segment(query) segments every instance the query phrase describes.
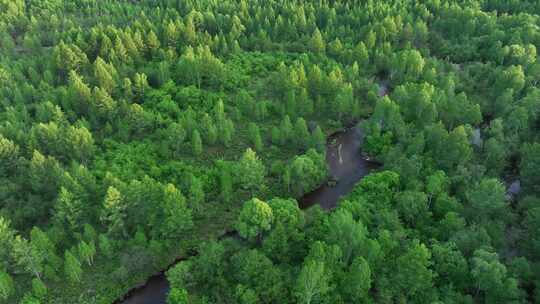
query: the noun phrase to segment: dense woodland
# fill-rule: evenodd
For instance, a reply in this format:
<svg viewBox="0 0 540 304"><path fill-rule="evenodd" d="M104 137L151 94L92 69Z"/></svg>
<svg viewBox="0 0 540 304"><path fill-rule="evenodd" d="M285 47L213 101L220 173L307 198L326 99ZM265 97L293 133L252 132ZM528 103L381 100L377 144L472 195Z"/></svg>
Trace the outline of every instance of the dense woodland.
<svg viewBox="0 0 540 304"><path fill-rule="evenodd" d="M540 61L536 61L540 40L540 4L534 0L390 0L386 1L288 0L217 1L207 0L0 0L0 303L111 303L138 282L182 256L199 253L169 269L169 303L540 303ZM327 135L357 123L363 128L363 150L384 165L369 175L331 213L316 207L300 211L296 199L328 180L325 149ZM237 229L238 237L217 238L230 229ZM510 183L520 180L521 191L508 191ZM389 87L389 94L383 97L378 94L381 84Z"/></svg>

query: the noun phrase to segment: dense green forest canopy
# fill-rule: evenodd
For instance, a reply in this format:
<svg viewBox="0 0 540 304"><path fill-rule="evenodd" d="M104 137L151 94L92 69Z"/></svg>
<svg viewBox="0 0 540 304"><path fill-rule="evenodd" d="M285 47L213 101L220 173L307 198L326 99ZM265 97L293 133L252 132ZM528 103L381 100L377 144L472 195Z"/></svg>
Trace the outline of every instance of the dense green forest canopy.
<svg viewBox="0 0 540 304"><path fill-rule="evenodd" d="M360 0L346 1L256 0L222 1L200 0L0 0L0 303L110 303L135 284L179 257L196 249L200 254L169 269L169 303L540 303L540 61L536 61L540 40L540 5L538 1L500 0ZM328 180L325 149L327 135L359 122L363 129L363 151L385 165L365 178L330 213L315 207L302 211L295 200ZM225 231L235 228L239 237L217 240Z"/></svg>

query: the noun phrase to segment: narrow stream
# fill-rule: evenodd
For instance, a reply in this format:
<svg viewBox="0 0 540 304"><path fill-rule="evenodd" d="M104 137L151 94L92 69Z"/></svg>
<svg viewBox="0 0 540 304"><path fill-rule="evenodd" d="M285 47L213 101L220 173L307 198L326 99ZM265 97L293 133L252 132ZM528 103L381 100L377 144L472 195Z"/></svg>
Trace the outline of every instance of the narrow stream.
<svg viewBox="0 0 540 304"><path fill-rule="evenodd" d="M336 207L340 197L349 193L357 182L363 177L368 174L370 170L376 168L377 165L365 159L360 152L361 142L361 130L357 126L331 136L327 147L326 158L331 176L331 179L336 181L334 185L327 184L323 185L314 191L303 196L299 201L300 208L304 209L315 204L319 204L324 209L332 209Z"/></svg>
<svg viewBox="0 0 540 304"><path fill-rule="evenodd" d="M334 186L326 184L302 197L299 201L300 208L304 209L318 203L324 209L331 209L335 207L341 196L345 195L350 192L356 183L372 169L377 167L377 165L369 162L364 158L360 152L361 140L361 132L359 127L353 127L341 132L337 133L330 137L326 157L332 179L336 181ZM116 303L131 304L165 304L169 285L164 273L160 273L150 278L144 286L129 293L124 301Z"/></svg>
<svg viewBox="0 0 540 304"><path fill-rule="evenodd" d="M334 185L324 184L319 188L303 196L299 201L300 208L304 209L319 203L322 208L327 210L335 208L340 198L350 192L358 181L372 170L380 166L363 157L360 150L361 146L362 133L359 127L356 126L330 136L327 147L326 158L329 168L331 179L335 181ZM114 303L123 304L166 304L166 299L169 287L164 271L149 278L146 284L129 292L124 300L117 301ZM380 98L388 93L388 84L384 81L380 81L378 94Z"/></svg>

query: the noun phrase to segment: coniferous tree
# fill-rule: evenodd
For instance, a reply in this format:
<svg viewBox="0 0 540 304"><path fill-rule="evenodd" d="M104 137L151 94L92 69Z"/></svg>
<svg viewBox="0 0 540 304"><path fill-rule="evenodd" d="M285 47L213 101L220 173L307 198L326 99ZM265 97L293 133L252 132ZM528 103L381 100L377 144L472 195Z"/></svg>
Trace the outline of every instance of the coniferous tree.
<svg viewBox="0 0 540 304"><path fill-rule="evenodd" d="M237 165L237 169L236 171L238 175L237 177L239 181L242 188L248 191L252 194L263 189L264 187L264 179L266 172L264 165L260 160L254 151L248 148L244 153Z"/></svg>
<svg viewBox="0 0 540 304"><path fill-rule="evenodd" d="M160 47L160 42L157 36L152 29L151 31L147 34L146 41L146 45L150 54L155 54Z"/></svg>
<svg viewBox="0 0 540 304"><path fill-rule="evenodd" d="M196 130L194 130L192 134L191 143L192 147L192 151L193 155L198 156L200 156L202 152L203 148L202 147L202 141L199 132Z"/></svg>
<svg viewBox="0 0 540 304"><path fill-rule="evenodd" d="M108 231L111 234L119 234L124 235L126 231L125 228L126 205L124 199L122 195L114 186L110 186L107 190L104 201L103 206L101 217L101 221L107 225Z"/></svg>
<svg viewBox="0 0 540 304"><path fill-rule="evenodd" d="M231 202L233 195L234 192L233 187L233 183L231 174L230 170L228 166L222 165L220 176L220 193L221 197L224 201L228 203Z"/></svg>
<svg viewBox="0 0 540 304"><path fill-rule="evenodd" d="M110 72L110 68L107 63L105 63L99 56L94 63L94 76L96 79L99 86L104 89L110 94L112 93L116 85L113 76Z"/></svg>
<svg viewBox="0 0 540 304"><path fill-rule="evenodd" d="M65 253L64 272L66 276L71 283L79 283L81 280L82 275L82 271L81 264L75 255L73 255L70 251L66 251Z"/></svg>
<svg viewBox="0 0 540 304"><path fill-rule="evenodd" d="M198 212L203 209L202 208L202 203L204 203L205 197L205 193L201 181L197 178L193 176L191 179L189 193L190 197L189 195L190 204L191 208L197 212Z"/></svg>
<svg viewBox="0 0 540 304"><path fill-rule="evenodd" d="M325 136L320 126L317 126L311 135L311 147L316 148L319 152L323 152L325 148L326 140Z"/></svg>
<svg viewBox="0 0 540 304"><path fill-rule="evenodd" d="M281 132L282 141L285 143L290 141L292 137L293 133L293 126L288 115L286 115L283 119L280 126Z"/></svg>
<svg viewBox="0 0 540 304"><path fill-rule="evenodd" d="M96 250L95 245L93 241L91 241L88 243L84 241L81 241L77 247L78 251L78 255L82 261L86 262L87 265L91 266L94 262L94 257L96 253Z"/></svg>
<svg viewBox="0 0 540 304"><path fill-rule="evenodd" d="M320 54L325 52L326 48L325 42L319 29L317 28L316 28L312 35L309 46L312 52Z"/></svg>
<svg viewBox="0 0 540 304"><path fill-rule="evenodd" d="M263 145L260 133L258 126L254 123L250 123L248 130L252 145L256 151L261 151L263 146Z"/></svg>
<svg viewBox="0 0 540 304"><path fill-rule="evenodd" d="M82 202L72 193L65 188L61 187L55 206L55 218L59 223L64 224L73 232L77 231L81 228L80 224L82 220Z"/></svg>
<svg viewBox="0 0 540 304"><path fill-rule="evenodd" d="M185 198L180 191L173 184L167 184L164 189L163 209L166 216L164 223L164 233L167 238L176 238L180 237L182 233L189 229L194 225L191 216L191 211L187 208L187 204Z"/></svg>

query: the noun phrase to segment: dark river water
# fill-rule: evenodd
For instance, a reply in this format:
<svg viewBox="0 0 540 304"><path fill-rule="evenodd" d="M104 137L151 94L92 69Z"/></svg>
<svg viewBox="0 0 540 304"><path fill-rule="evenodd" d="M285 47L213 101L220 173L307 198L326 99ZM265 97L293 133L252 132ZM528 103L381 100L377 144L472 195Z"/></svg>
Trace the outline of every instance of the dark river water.
<svg viewBox="0 0 540 304"><path fill-rule="evenodd" d="M330 137L327 149L326 157L332 179L336 181L334 185L323 185L314 191L307 194L299 200L300 207L304 209L315 204L320 204L322 208L327 209L335 208L341 196L345 195L350 192L356 183L372 169L378 166L366 160L362 155L360 150L361 142L361 132L359 127L353 127L341 132L335 134ZM164 273L161 273L152 277L148 280L147 284L140 288L132 290L123 301L119 301L116 303L131 304L165 304L169 285Z"/></svg>
<svg viewBox="0 0 540 304"><path fill-rule="evenodd" d="M332 136L328 142L326 158L332 179L336 181L335 185L326 184L315 190L303 196L299 201L300 208L304 209L315 204L319 204L324 209L331 209L337 206L337 203L341 197L349 193L360 179L369 173L370 170L377 167L377 165L367 160L362 155L360 150L361 144L361 132L359 127L354 127Z"/></svg>
<svg viewBox="0 0 540 304"><path fill-rule="evenodd" d="M323 185L314 191L303 196L299 201L300 208L304 209L316 204L320 204L323 209L331 209L337 206L339 199L350 192L358 181L379 165L371 162L362 156L360 149L361 145L362 134L359 127L352 127L331 136L327 148L326 158L329 168L330 174L335 183L332 185L327 184ZM136 288L127 294L125 299L115 302L118 304L166 304L166 299L169 288L169 284L163 271L162 273L152 276L142 288ZM389 90L388 83L383 80L378 82L378 93L379 97L386 96Z"/></svg>

